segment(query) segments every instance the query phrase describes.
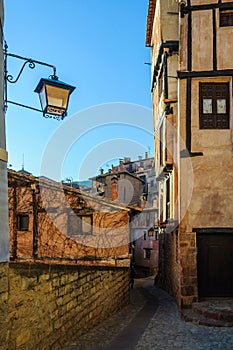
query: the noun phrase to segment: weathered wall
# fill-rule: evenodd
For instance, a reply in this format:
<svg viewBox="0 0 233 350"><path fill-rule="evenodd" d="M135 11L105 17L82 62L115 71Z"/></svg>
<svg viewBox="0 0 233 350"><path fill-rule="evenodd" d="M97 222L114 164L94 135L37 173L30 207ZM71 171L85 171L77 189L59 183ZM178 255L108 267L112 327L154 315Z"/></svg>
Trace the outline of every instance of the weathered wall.
<svg viewBox="0 0 233 350"><path fill-rule="evenodd" d="M0 350L5 350L6 348L7 341L8 337L8 325L7 321L8 303L8 263L0 263Z"/></svg>
<svg viewBox="0 0 233 350"><path fill-rule="evenodd" d="M180 275L179 252L179 244L178 239L179 239L177 231L173 231L172 233L166 233L164 232L159 235L159 273L157 282L158 286L162 287L174 297L178 305L180 306Z"/></svg>
<svg viewBox="0 0 233 350"><path fill-rule="evenodd" d="M233 194L232 184L233 178L232 159L233 155L232 140L232 73L227 71L232 69L233 25L220 27L220 14L222 5L233 2L229 0L191 0L187 2L186 12L181 11L179 16L169 13L168 4L178 5L178 1L159 1L153 2L156 6L152 37L152 69L153 93L152 97L155 132L155 151L157 160L157 178L165 167L165 159L170 165L173 161L173 172L166 175L170 177L170 192L168 180L159 183L159 219L165 223L158 223L161 228L160 261L161 282L166 289L174 295L180 307L191 307L192 303L198 300L198 279L200 275L200 266L197 270L197 259L198 255L195 228L233 228L232 198ZM225 129L202 129L200 125L200 115L201 105L199 101L201 91L199 83L229 83L229 111L230 127ZM161 41L174 35L172 40L179 40L179 57L168 57L168 98L176 98L176 90L178 94L177 111L175 107L172 115L166 115L166 120L161 120L164 107L164 97L163 86L159 89L161 73L161 65L158 53ZM179 226L177 231L166 234L164 228L170 218L178 219ZM174 126L174 135L168 130L169 122ZM202 6L190 9L190 5L214 5L212 6ZM187 157L186 148L191 153L191 157ZM176 80L171 78L178 75L180 79ZM152 19L150 17L149 26L150 31ZM173 33L169 32L174 24ZM177 135L177 146L174 142ZM167 160L165 152L167 146ZM171 17L174 21L169 23Z"/></svg>
<svg viewBox="0 0 233 350"><path fill-rule="evenodd" d="M126 172L124 173L111 173L105 177L105 192L104 196L107 198L112 198L112 177L117 175L117 190L118 196L117 200L123 203L130 204L135 204L139 205L140 203L140 198L142 194L143 188L143 183L138 177L131 175Z"/></svg>
<svg viewBox="0 0 233 350"><path fill-rule="evenodd" d="M64 188L53 182L39 184L38 179L32 176L26 176L9 170L9 220L11 244L10 245L10 255L12 260L23 258L28 260L43 259L74 260L72 261L83 259L88 260L95 260L97 265L100 259L129 258L129 222L131 209L112 203L109 199L104 199L86 194L78 190L69 188ZM92 218L91 232L86 234L79 231L78 220L80 220L78 215L90 214ZM25 231L19 230L17 221L18 215L23 213L29 215L29 228ZM77 220L71 231L69 224L71 218Z"/></svg>
<svg viewBox="0 0 233 350"><path fill-rule="evenodd" d="M9 290L8 313L9 343L7 344L4 324L1 323L1 336L0 350L21 350L38 349L36 350L62 349L62 344L74 334L77 336L91 327L104 319L129 302L129 286L128 279L129 273L127 268L89 267L56 265L21 263L10 263L9 270ZM6 294L1 303L1 310L4 305L4 299L8 295ZM5 319L4 315L5 311L4 307L0 317ZM7 292L3 290L3 295ZM0 273L2 273L1 266Z"/></svg>

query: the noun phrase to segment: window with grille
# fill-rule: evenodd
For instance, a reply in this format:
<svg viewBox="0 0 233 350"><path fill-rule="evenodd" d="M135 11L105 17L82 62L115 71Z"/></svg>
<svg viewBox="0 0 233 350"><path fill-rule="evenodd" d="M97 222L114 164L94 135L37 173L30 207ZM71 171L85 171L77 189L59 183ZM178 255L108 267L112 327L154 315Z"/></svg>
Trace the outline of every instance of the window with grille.
<svg viewBox="0 0 233 350"><path fill-rule="evenodd" d="M229 83L199 83L199 105L200 125L200 129L229 129Z"/></svg>
<svg viewBox="0 0 233 350"><path fill-rule="evenodd" d="M220 10L220 17L219 15L220 21L220 27L233 26L233 10L231 9L227 9L229 10Z"/></svg>

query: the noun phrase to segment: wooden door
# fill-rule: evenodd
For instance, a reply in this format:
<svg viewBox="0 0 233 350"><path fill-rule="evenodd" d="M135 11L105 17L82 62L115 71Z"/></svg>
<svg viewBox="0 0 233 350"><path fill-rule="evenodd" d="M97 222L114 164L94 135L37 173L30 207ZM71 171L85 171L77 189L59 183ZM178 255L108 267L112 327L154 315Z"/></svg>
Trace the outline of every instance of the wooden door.
<svg viewBox="0 0 233 350"><path fill-rule="evenodd" d="M206 233L197 234L197 239L198 253L197 257L198 279L198 285L199 297L233 297L233 233L222 233L220 232L215 234L204 234Z"/></svg>

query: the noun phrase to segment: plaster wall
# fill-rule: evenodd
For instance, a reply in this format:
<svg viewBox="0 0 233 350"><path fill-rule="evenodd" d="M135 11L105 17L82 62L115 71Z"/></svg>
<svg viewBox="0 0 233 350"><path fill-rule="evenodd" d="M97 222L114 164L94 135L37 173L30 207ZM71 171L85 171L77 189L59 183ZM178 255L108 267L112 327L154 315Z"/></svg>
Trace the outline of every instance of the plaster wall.
<svg viewBox="0 0 233 350"><path fill-rule="evenodd" d="M203 129L199 129L199 82L214 81L231 82L231 78L227 77L218 77L220 78L196 79L192 79L192 103L191 116L192 138L191 148L193 152L202 152L203 156L191 158L191 160L182 160L183 168L180 175L181 179L181 202L187 206L187 188L193 189L190 205L188 210L189 216L189 225L192 227L233 227L232 200L233 191L232 188L232 182L233 178L232 173L233 168L232 163L233 152L232 145L232 112L230 113L231 119L230 121L231 129L213 130ZM185 113L181 115L181 131L185 124ZM192 167L191 172L187 172L187 168L185 164ZM182 101L181 103L181 112L182 110ZM232 96L231 90L229 95Z"/></svg>
<svg viewBox="0 0 233 350"><path fill-rule="evenodd" d="M213 70L213 33L212 14L212 10L204 11L194 11L192 14L192 28L196 28L192 32L192 70L196 71L205 70Z"/></svg>

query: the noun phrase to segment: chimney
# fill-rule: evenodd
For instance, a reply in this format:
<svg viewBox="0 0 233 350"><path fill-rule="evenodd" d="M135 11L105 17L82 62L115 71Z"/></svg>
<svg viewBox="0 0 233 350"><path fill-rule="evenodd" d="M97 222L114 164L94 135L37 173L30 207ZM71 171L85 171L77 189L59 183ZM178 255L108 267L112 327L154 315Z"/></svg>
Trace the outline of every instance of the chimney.
<svg viewBox="0 0 233 350"><path fill-rule="evenodd" d="M124 163L130 163L131 159L130 157L124 157Z"/></svg>
<svg viewBox="0 0 233 350"><path fill-rule="evenodd" d="M148 152L145 152L145 159L148 159Z"/></svg>
<svg viewBox="0 0 233 350"><path fill-rule="evenodd" d="M114 176L111 180L111 189L112 197L112 201L114 201L118 199L118 180L116 176Z"/></svg>

